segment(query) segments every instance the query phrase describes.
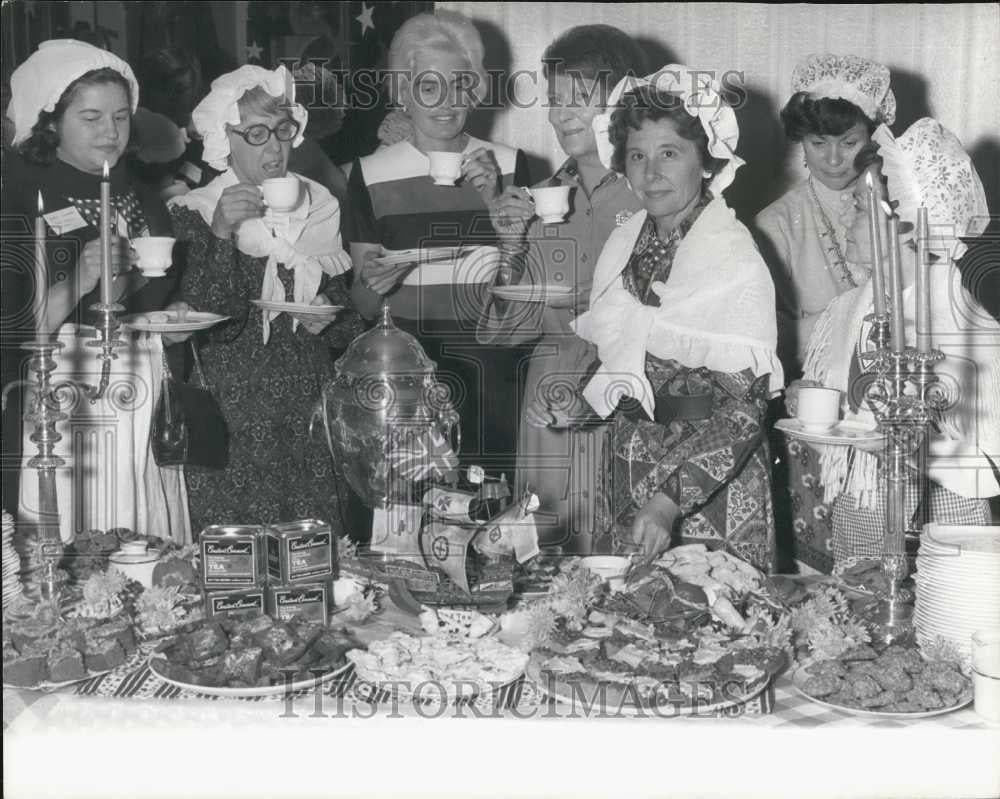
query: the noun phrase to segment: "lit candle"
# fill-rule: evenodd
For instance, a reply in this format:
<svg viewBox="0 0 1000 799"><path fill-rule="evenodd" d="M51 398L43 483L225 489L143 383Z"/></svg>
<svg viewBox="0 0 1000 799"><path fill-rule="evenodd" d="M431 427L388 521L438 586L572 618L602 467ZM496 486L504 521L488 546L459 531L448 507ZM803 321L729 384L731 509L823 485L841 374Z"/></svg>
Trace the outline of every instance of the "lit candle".
<svg viewBox="0 0 1000 799"><path fill-rule="evenodd" d="M899 217L887 203L883 202L882 209L888 218L889 254L889 278L891 302L891 336L895 351L901 352L905 350L905 342L903 304L903 290L900 247L899 242Z"/></svg>
<svg viewBox="0 0 1000 799"><path fill-rule="evenodd" d="M37 199L37 214L35 222L35 258L34 263L35 293L33 306L35 326L35 340L44 340L47 336L47 293L48 285L47 260L45 247L46 231L46 223L44 217L44 203L40 190Z"/></svg>
<svg viewBox="0 0 1000 799"><path fill-rule="evenodd" d="M916 330L918 351L925 353L930 352L931 348L929 272L929 255L928 251L929 227L927 208L922 206L917 209L917 258L915 280Z"/></svg>
<svg viewBox="0 0 1000 799"><path fill-rule="evenodd" d="M110 193L110 179L108 162L104 161L101 185L100 224L101 259L101 285L100 298L101 304L107 306L111 304L112 271L111 264Z"/></svg>
<svg viewBox="0 0 1000 799"><path fill-rule="evenodd" d="M885 314L885 296L882 259L881 236L880 230L881 224L878 195L874 178L871 170L867 170L865 176L865 181L868 192L869 231L871 243L872 263L872 278L874 309L875 314L880 316Z"/></svg>

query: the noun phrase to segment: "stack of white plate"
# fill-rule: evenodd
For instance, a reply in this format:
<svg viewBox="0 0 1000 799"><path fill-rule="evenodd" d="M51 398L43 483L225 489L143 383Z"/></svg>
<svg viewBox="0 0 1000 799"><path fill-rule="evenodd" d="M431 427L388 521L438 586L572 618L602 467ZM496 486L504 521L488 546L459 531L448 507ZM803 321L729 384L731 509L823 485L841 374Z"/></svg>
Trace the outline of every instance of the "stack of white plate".
<svg viewBox="0 0 1000 799"><path fill-rule="evenodd" d="M977 526L949 526L928 524L922 534L917 558L915 623L918 641L922 644L929 644L940 638L951 643L967 657L971 652L971 635L978 630L996 627L1000 618L1000 527Z"/></svg>
<svg viewBox="0 0 1000 799"><path fill-rule="evenodd" d="M20 571L20 559L13 545L14 523L13 518L4 510L2 516L2 536L0 536L0 554L2 554L2 607L5 609L22 595L22 585L18 575Z"/></svg>

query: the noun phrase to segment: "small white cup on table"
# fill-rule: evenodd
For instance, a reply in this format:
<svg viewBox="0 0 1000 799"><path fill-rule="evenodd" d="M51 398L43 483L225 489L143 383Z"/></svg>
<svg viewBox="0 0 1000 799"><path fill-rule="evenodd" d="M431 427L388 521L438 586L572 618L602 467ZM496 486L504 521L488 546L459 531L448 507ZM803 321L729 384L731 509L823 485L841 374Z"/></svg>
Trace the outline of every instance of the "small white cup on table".
<svg viewBox="0 0 1000 799"><path fill-rule="evenodd" d="M975 712L984 719L995 724L1000 724L1000 628L978 631L972 635L972 662Z"/></svg>
<svg viewBox="0 0 1000 799"><path fill-rule="evenodd" d="M796 417L805 430L813 432L824 432L830 430L839 422L840 414L840 390L818 386L802 386L798 392Z"/></svg>

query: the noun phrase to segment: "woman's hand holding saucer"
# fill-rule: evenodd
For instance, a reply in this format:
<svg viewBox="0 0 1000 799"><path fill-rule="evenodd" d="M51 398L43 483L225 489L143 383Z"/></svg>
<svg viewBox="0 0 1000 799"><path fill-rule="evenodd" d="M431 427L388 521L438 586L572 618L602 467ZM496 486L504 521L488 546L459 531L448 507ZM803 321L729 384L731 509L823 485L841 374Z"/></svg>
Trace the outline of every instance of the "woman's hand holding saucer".
<svg viewBox="0 0 1000 799"><path fill-rule="evenodd" d="M398 285L408 272L416 266L416 262L392 263L380 263L378 259L388 254L387 250L380 245L365 252L361 270L358 278L361 284L370 291L383 296L387 294Z"/></svg>
<svg viewBox="0 0 1000 799"><path fill-rule="evenodd" d="M320 335L326 327L328 327L332 320L331 318L315 319L311 317L299 317L300 324L312 335ZM328 306L333 304L324 294L318 294L309 305L316 306Z"/></svg>
<svg viewBox="0 0 1000 799"><path fill-rule="evenodd" d="M256 186L244 183L240 183L233 186L228 187L222 192L213 216L212 227L213 234L219 238L227 238L247 219L263 217L264 211L264 205L261 190Z"/></svg>

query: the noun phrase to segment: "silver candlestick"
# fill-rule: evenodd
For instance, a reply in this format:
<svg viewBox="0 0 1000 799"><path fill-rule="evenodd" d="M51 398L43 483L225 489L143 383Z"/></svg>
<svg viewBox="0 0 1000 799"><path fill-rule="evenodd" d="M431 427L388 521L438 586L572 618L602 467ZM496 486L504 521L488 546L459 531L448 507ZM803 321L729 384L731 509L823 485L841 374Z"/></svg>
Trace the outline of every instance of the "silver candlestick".
<svg viewBox="0 0 1000 799"><path fill-rule="evenodd" d="M57 366L52 354L62 348L62 342L40 338L23 344L21 348L34 353L28 365L36 377L36 390L31 404L25 413L25 420L35 428L30 438L37 445L38 453L28 461L28 467L37 471L38 485L38 553L42 561L43 571L40 579L41 599L57 602L60 590L56 569L64 551L60 533L60 517L56 489L56 470L66 462L54 452L55 445L62 437L56 430L56 424L68 418L59 408L59 403L51 387L51 373Z"/></svg>
<svg viewBox="0 0 1000 799"><path fill-rule="evenodd" d="M905 505L908 476L907 459L924 446L930 426L948 404L948 397L933 370L933 364L945 356L939 351L922 352L910 347L897 350L887 348L888 316L872 317L873 327L868 340L875 346L860 356L874 368L874 380L866 387L864 399L875 415L880 429L887 436L881 471L885 478L886 516L881 561L882 572L887 586L861 614L871 625L874 639L888 643L907 637L912 633L913 593L901 587L909 572L905 546L907 527ZM927 476L921 472L917 482L922 488Z"/></svg>

